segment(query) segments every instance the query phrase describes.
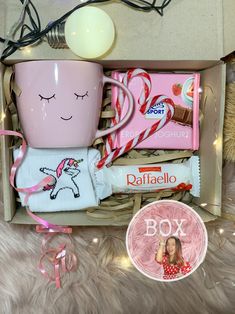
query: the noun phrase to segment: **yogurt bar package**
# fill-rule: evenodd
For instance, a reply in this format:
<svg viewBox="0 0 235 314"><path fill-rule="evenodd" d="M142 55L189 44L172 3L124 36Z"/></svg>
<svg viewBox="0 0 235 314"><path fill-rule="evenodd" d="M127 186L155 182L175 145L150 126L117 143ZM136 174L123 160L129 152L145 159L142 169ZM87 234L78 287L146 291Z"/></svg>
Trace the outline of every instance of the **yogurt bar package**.
<svg viewBox="0 0 235 314"><path fill-rule="evenodd" d="M150 93L146 101L157 95L164 95L172 100L175 105L175 112L172 120L161 129L137 145L135 149L180 149L197 150L199 147L199 93L200 73L181 74L165 73L149 73L149 79ZM121 128L117 130L114 141L114 148L118 148L122 146L145 129L150 127L165 114L166 108L163 102L153 105L144 115L140 110L140 103L143 102L143 94L144 84L142 79L138 76L132 78L128 83L128 87L134 97L135 105L134 112L130 120ZM112 107L117 109L117 105L119 90L117 86L112 86ZM129 104L125 98L124 103L120 103L121 109L121 118L125 115ZM114 71L111 76L117 80L122 81L125 73Z"/></svg>

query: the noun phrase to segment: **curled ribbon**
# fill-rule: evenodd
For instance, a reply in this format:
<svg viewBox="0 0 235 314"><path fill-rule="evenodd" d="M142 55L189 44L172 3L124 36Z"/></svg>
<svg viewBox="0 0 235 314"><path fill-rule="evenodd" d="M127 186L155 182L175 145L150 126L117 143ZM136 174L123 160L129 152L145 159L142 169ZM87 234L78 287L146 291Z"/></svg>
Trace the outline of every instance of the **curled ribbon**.
<svg viewBox="0 0 235 314"><path fill-rule="evenodd" d="M61 273L67 273L65 272L76 271L78 262L76 255L73 253L74 249L71 237L70 238L70 244L66 243L62 243L56 248L50 248L49 243L52 239L57 231L56 229L55 232L47 233L44 238L42 242L42 248L41 246L42 253L40 259L38 268L41 273L45 277L50 281L55 281L56 287L61 289ZM49 271L46 270L46 265L47 261L52 266L53 270L53 274ZM66 227L63 233L70 233L69 227L67 231Z"/></svg>
<svg viewBox="0 0 235 314"><path fill-rule="evenodd" d="M39 264L39 269L43 275L52 281L56 281L56 287L59 288L61 287L60 280L60 264L62 268L61 272L66 272L75 270L77 266L77 259L74 253L72 253L73 250L71 237L70 239L71 243L69 251L68 245L63 243L57 248L48 248L47 245L49 241L56 233L64 233L71 234L73 229L66 226L61 226L53 224L32 213L27 205L28 204L28 200L32 193L38 192L43 190L43 187L54 182L54 180L51 176L47 176L37 184L33 186L25 188L17 188L15 185L15 179L16 173L18 168L22 162L27 149L27 145L25 140L22 134L18 132L9 130L0 130L0 135L11 136L16 136L22 138L22 144L20 148L19 154L16 159L11 168L9 180L11 185L16 191L21 192L26 194L24 201L28 215L40 225L35 228L38 233L46 233L42 243L42 253ZM44 264L44 259L47 258L52 264L54 268L54 277L50 275L45 269Z"/></svg>
<svg viewBox="0 0 235 314"><path fill-rule="evenodd" d="M32 193L40 191L48 184L53 184L54 180L51 176L47 176L40 181L40 182L33 186L25 188L17 188L15 185L15 179L16 173L18 168L22 162L27 149L27 145L25 140L22 134L18 132L9 130L0 130L0 135L16 136L21 138L22 140L22 144L19 151L19 154L16 159L11 168L9 180L11 185L16 191L21 192L26 194L24 201L25 204L27 209L27 212L33 219L47 228L52 228L60 230L61 227L50 223L47 221L37 216L30 211L27 205L29 197L30 197Z"/></svg>
<svg viewBox="0 0 235 314"><path fill-rule="evenodd" d="M10 177L9 176L11 186L17 191L20 192L26 193L25 202L26 203L27 203L29 196L34 192L42 190L42 189L45 185L53 182L54 181L52 177L48 176L47 176L37 184L33 186L26 188L17 188L14 183L15 179L16 172L21 163L23 159L27 149L27 145L25 140L22 134L18 132L14 131L6 130L0 130L0 135L7 135L20 137L22 140L22 146L21 146L19 154L11 168Z"/></svg>

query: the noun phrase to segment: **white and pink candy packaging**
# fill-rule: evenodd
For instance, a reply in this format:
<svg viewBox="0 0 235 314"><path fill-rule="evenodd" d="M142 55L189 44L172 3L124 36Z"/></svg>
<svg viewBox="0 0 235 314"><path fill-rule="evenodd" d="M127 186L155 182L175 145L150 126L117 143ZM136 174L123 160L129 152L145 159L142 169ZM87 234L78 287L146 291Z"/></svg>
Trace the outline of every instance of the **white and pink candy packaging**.
<svg viewBox="0 0 235 314"><path fill-rule="evenodd" d="M192 156L190 159L183 163L178 164L168 163L145 165L117 166L106 167L96 173L97 180L99 184L103 183L104 187L104 195L106 198L106 191L112 191L112 193L127 193L150 192L158 191L168 189L177 191L184 190L189 190L192 195L196 197L200 197L200 173L199 156Z"/></svg>

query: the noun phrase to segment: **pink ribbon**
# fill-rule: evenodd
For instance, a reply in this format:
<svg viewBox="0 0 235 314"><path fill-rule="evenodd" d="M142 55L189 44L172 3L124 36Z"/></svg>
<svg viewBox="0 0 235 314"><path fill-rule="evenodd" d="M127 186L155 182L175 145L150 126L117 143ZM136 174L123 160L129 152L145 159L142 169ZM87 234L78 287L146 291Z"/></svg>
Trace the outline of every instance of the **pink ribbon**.
<svg viewBox="0 0 235 314"><path fill-rule="evenodd" d="M71 238L70 236L70 243L64 243L60 244L57 248L50 248L48 244L52 239L57 231L50 233L47 232L42 242L42 248L41 246L42 253L40 259L38 268L41 273L45 277L50 281L55 281L56 287L61 289L61 273L67 273L65 272L76 271L78 262L76 255L73 253L74 249ZM53 270L54 274L51 276L51 270L49 271L46 270L46 265L48 261L49 266L52 265ZM67 231L65 227L65 233L67 233L68 229ZM70 229L72 228L67 228Z"/></svg>
<svg viewBox="0 0 235 314"><path fill-rule="evenodd" d="M47 184L52 184L54 181L53 177L49 176L46 176L45 178L35 185L30 187L24 188L17 188L15 185L15 177L17 170L22 162L27 149L27 145L25 140L22 134L18 132L7 130L0 130L0 135L4 135L15 136L20 137L22 140L22 144L20 148L19 153L16 159L11 168L10 177L10 183L11 185L16 191L21 192L26 194L24 201L27 207L27 212L32 218L34 220L45 227L45 228L50 229L50 228L58 231L59 232L63 232L64 228L63 226L59 226L51 223L34 214L29 210L27 205L29 197L31 196L31 194L42 190L44 186L49 185Z"/></svg>
<svg viewBox="0 0 235 314"><path fill-rule="evenodd" d="M46 177L37 184L28 188L17 188L14 183L15 179L16 172L21 163L23 159L27 149L27 145L25 140L22 134L18 132L7 130L0 130L0 135L4 135L17 136L21 138L22 140L22 146L21 146L19 154L16 159L13 165L12 166L10 176L10 183L13 188L17 191L19 192L26 193L26 204L30 194L31 194L40 190L47 184L51 183L54 181L52 177L48 176Z"/></svg>
<svg viewBox="0 0 235 314"><path fill-rule="evenodd" d="M22 138L22 145L19 154L16 159L12 166L9 179L11 185L16 191L21 192L26 194L24 201L28 215L35 221L41 225L36 227L36 231L39 233L46 233L42 243L42 254L40 258L39 269L43 275L51 281L55 281L57 289L61 287L60 280L60 273L63 272L74 271L77 266L77 259L73 252L72 241L70 237L70 246L65 243L61 244L58 248L48 248L47 245L49 241L56 233L72 234L72 228L65 226L61 226L51 223L32 213L27 205L28 204L28 200L31 194L42 190L45 185L51 184L55 181L51 176L47 176L37 184L33 186L25 188L17 188L15 185L15 178L17 170L22 162L27 149L27 145L25 139L21 133L9 130L0 130L0 135L11 136L16 136ZM45 258L52 263L54 270L54 276L49 275L44 266L44 262ZM61 271L59 270L61 265Z"/></svg>
<svg viewBox="0 0 235 314"><path fill-rule="evenodd" d="M61 233L59 232L63 233L70 234L72 233L72 229L71 227L63 226L59 226L60 227L60 231L57 227L58 227L57 225L56 228L48 227L46 227L42 225L36 225L36 232L39 233Z"/></svg>

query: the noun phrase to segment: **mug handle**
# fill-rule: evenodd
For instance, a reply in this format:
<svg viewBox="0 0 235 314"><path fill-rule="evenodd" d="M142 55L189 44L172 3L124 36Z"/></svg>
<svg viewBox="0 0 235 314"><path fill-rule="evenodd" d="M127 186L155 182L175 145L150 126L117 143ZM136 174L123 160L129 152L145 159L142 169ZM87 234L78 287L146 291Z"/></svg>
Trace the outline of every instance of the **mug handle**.
<svg viewBox="0 0 235 314"><path fill-rule="evenodd" d="M129 119L130 118L134 108L134 102L132 94L130 92L127 87L118 81L114 79L104 76L103 77L103 83L111 83L118 86L123 89L125 93L128 98L128 108L127 112L121 121L120 121L115 125L105 130L97 130L96 134L95 135L95 139L106 135L116 130L126 123Z"/></svg>

